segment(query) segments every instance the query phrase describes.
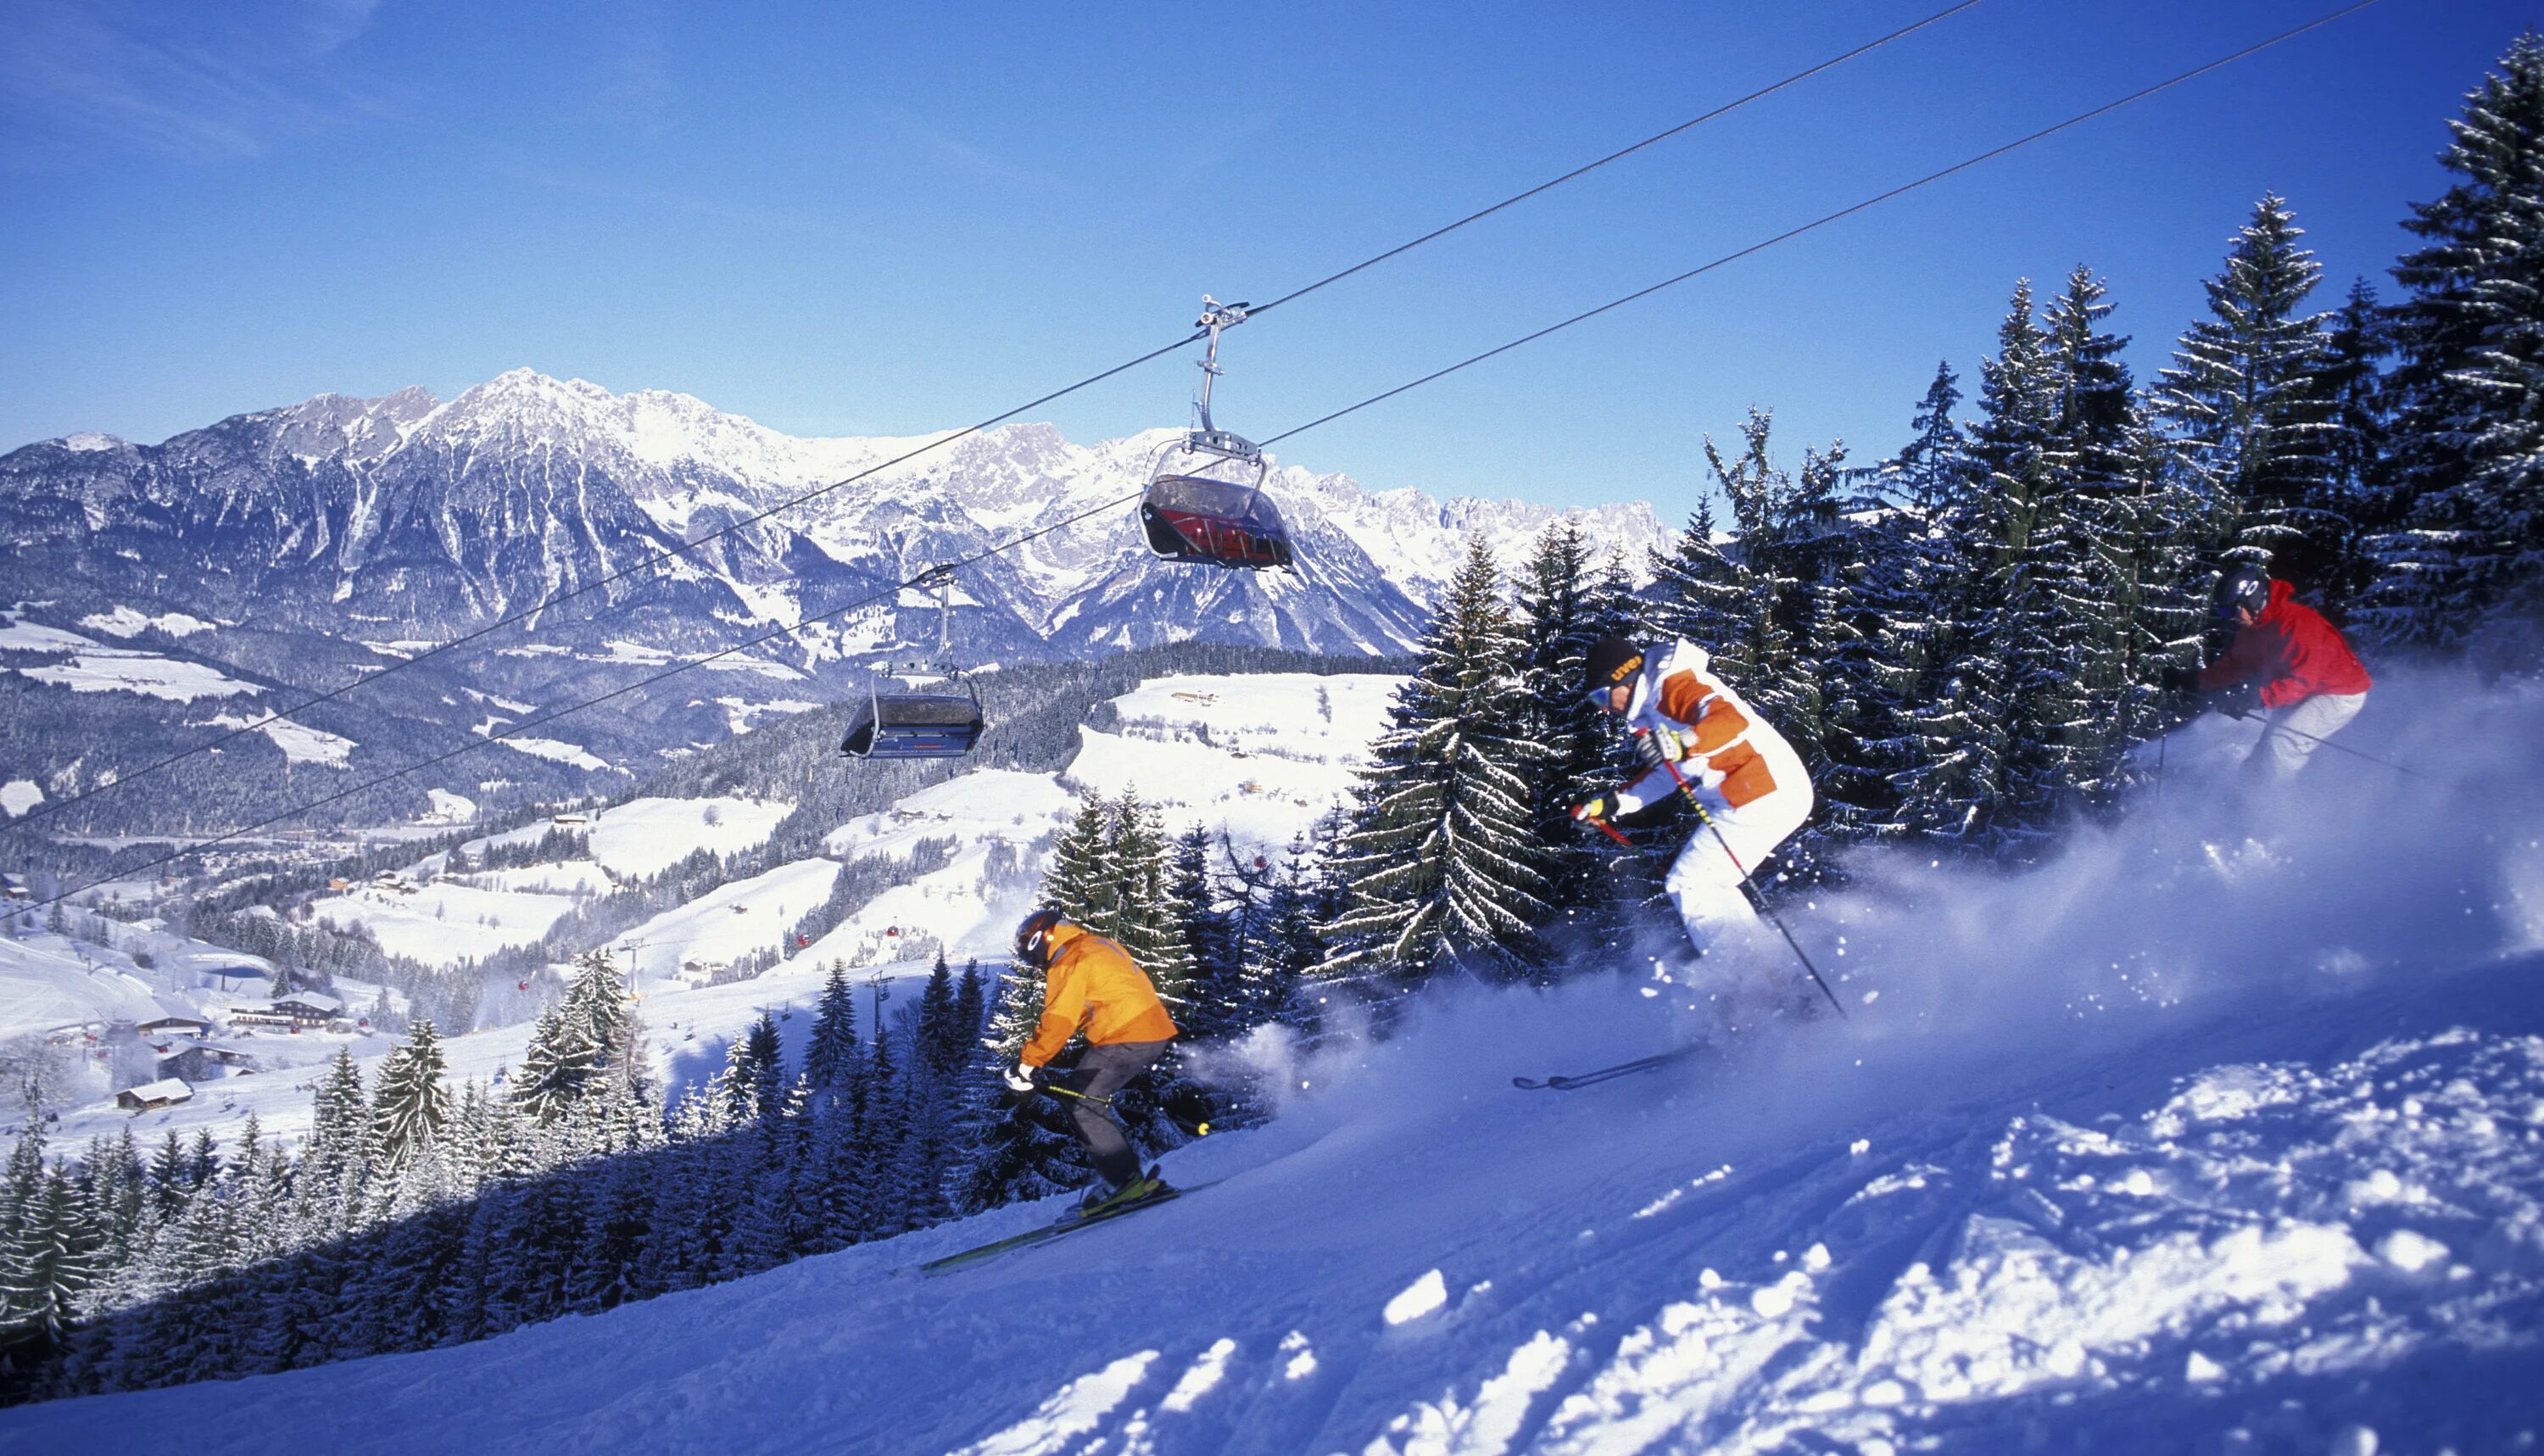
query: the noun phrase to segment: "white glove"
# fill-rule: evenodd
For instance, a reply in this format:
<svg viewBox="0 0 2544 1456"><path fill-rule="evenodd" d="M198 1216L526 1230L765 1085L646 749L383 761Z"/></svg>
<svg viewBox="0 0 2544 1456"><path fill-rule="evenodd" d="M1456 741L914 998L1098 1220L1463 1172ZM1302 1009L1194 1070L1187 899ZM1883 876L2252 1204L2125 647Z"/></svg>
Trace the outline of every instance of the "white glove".
<svg viewBox="0 0 2544 1456"><path fill-rule="evenodd" d="M1036 1074L1039 1069L1029 1068L1019 1063L1006 1071L1003 1075L1004 1084L1009 1090L1020 1094L1032 1093L1037 1088Z"/></svg>
<svg viewBox="0 0 2544 1456"><path fill-rule="evenodd" d="M1659 768L1662 764L1682 761L1687 755L1687 744L1679 734L1665 726L1637 732L1633 745L1637 759L1648 768Z"/></svg>

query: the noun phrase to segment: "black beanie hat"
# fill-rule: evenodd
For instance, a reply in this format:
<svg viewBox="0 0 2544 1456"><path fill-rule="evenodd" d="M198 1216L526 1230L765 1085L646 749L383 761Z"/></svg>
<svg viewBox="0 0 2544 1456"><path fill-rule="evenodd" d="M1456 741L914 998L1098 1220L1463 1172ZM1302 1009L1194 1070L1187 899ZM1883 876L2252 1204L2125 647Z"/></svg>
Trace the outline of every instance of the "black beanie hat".
<svg viewBox="0 0 2544 1456"><path fill-rule="evenodd" d="M1626 639L1618 637L1604 637L1591 645L1585 660L1584 690L1597 692L1627 683L1642 667L1644 659L1641 649Z"/></svg>

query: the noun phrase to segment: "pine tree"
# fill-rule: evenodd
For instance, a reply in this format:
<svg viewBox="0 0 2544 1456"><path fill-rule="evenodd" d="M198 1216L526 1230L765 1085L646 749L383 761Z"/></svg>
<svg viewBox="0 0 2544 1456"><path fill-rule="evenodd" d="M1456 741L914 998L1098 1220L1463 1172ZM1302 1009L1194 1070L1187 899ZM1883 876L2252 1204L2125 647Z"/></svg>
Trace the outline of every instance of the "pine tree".
<svg viewBox="0 0 2544 1456"><path fill-rule="evenodd" d="M445 1067L432 1019L420 1017L411 1029L409 1040L384 1058L374 1094L371 1121L372 1160L383 1173L395 1173L436 1144L451 1112L449 1093L443 1082Z"/></svg>
<svg viewBox="0 0 2544 1456"><path fill-rule="evenodd" d="M2320 377L2327 359L2324 318L2302 308L2320 280L2321 268L2297 242L2303 236L2283 199L2266 194L2233 241L2222 273L2206 284L2210 316L2194 322L2183 337L2155 391L2159 409L2174 428L2175 455L2208 512L2207 546L2234 560L2254 561L2310 588L2338 556L2337 522L2318 516L2332 472L2331 405Z"/></svg>
<svg viewBox="0 0 2544 1456"><path fill-rule="evenodd" d="M1166 894L1194 966L1182 1004L1172 1011L1183 1041L1211 1041L1241 1033L1247 1026L1244 1000L1244 949L1236 920L1224 905L1210 869L1212 842L1208 831L1196 823L1175 839Z"/></svg>
<svg viewBox="0 0 2544 1456"><path fill-rule="evenodd" d="M1653 551L1650 561L1654 584L1644 615L1646 635L1659 639L1681 638L1709 647L1731 638L1741 617L1742 593L1736 569L1723 552L1710 497L1704 498L1668 552Z"/></svg>
<svg viewBox="0 0 2544 1456"><path fill-rule="evenodd" d="M2063 549L2049 449L2062 389L2035 315L2028 281L2019 283L1998 336L1998 355L1982 366L1981 418L1970 440L1973 474L1967 509L1957 513L1971 570L1966 618L1948 628L1954 651L1940 693L1909 714L1909 728L1923 748L1914 767L1900 774L1902 828L1911 833L1954 842L1982 852L1995 852L2032 838L2022 790L2023 759L2048 729L2036 707L2046 666L2039 643L2054 641L2055 621L2043 564Z"/></svg>
<svg viewBox="0 0 2544 1456"><path fill-rule="evenodd" d="M817 1007L804 1061L804 1076L815 1089L830 1092L843 1092L855 1077L862 1063L862 1048L855 1028L854 992L847 979L843 960L834 960Z"/></svg>
<svg viewBox="0 0 2544 1456"><path fill-rule="evenodd" d="M2120 355L2129 340L2102 327L2112 309L2106 285L2081 265L2046 313L2045 333L2060 391L2048 454L2056 478L2067 551L2042 563L2059 635L2047 665L2051 684L2039 694L2041 720L2053 726L2028 797L2034 822L2046 828L2051 811L2065 805L2107 806L2123 787L2125 751L2156 730L2160 677L2195 639L2199 611L2186 590L2199 523L2190 497L2164 485L2161 450Z"/></svg>
<svg viewBox="0 0 2544 1456"><path fill-rule="evenodd" d="M2313 503L2314 518L2327 523L2329 562L2321 568L2315 589L2317 606L2340 622L2374 581L2375 565L2367 547L2370 536L2397 524L2389 515L2393 496L2391 400L2382 370L2393 352L2392 322L2365 280L2356 280L2342 308L2332 315L2325 332L2325 358L2317 378L2330 410L2328 468L2322 499Z"/></svg>
<svg viewBox="0 0 2544 1456"><path fill-rule="evenodd" d="M1499 976L1524 969L1534 927L1546 915L1544 856L1531 833L1530 774L1545 749L1528 737L1527 702L1518 681L1521 647L1488 546L1475 536L1419 649L1417 671L1397 695L1390 725L1374 748L1375 765L1362 773L1351 828L1339 850L1337 872L1350 887L1350 906L1325 933L1337 948L1323 969L1330 976L1386 975L1404 986L1447 968L1466 966Z"/></svg>
<svg viewBox="0 0 2544 1456"><path fill-rule="evenodd" d="M1145 972L1170 1010L1181 1005L1193 974L1193 955L1167 887L1171 871L1172 846L1156 807L1143 803L1134 792L1127 792L1114 809L1107 839L1107 868L1114 887L1115 912L1111 929L1097 930L1117 940Z"/></svg>
<svg viewBox="0 0 2544 1456"><path fill-rule="evenodd" d="M1108 934L1118 927L1118 883L1111 870L1110 849L1113 807L1091 794L1082 800L1076 814L1056 845L1045 877L1040 903L1072 923Z"/></svg>
<svg viewBox="0 0 2544 1456"><path fill-rule="evenodd" d="M1576 518L1564 517L1543 530L1517 582L1520 629L1526 641L1519 676L1527 712L1526 736L1545 751L1523 764L1530 830L1544 856L1546 914L1535 930L1543 951L1535 958L1538 975L1550 976L1566 967L1595 965L1594 951L1614 944L1620 931L1612 843L1570 820L1570 807L1607 791L1618 779L1618 737L1584 691L1584 665L1590 646L1604 636L1630 636L1632 600L1616 578L1593 569L1591 548ZM1702 510L1692 530L1710 528Z"/></svg>
<svg viewBox="0 0 2544 1456"><path fill-rule="evenodd" d="M1966 434L1952 413L1961 401L1957 375L1943 362L1911 419L1912 441L1881 472L1894 506L1882 519L1882 541L1864 583L1864 605L1878 623L1866 658L1863 739L1868 766L1883 779L1882 807L1860 828L1869 838L1894 838L1911 830L1907 805L1927 775L1948 771L1953 744L1933 734L1935 709L1950 692L1950 671L1963 652L1975 617L1978 568L1969 548L1972 504L1979 470Z"/></svg>
<svg viewBox="0 0 2544 1456"><path fill-rule="evenodd" d="M2439 163L2460 179L2435 201L2415 204L2405 226L2423 242L2393 269L2408 294L2394 312L2398 364L2389 380L2400 406L2396 423L2396 525L2370 544L2380 570L2364 615L2380 639L2401 645L2447 646L2468 640L2488 619L2544 610L2544 35L2522 35L2467 102Z"/></svg>

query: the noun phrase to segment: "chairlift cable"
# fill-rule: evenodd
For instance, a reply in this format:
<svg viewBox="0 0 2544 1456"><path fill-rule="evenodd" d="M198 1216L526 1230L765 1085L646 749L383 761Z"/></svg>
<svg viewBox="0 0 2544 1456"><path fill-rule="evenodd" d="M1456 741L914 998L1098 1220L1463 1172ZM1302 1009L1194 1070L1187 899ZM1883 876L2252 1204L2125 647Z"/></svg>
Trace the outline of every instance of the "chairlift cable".
<svg viewBox="0 0 2544 1456"><path fill-rule="evenodd" d="M1304 296L1577 179L1589 173L1750 105L1977 6L1983 0L1962 0L1945 9L1733 100L1575 169L1489 205L1422 235L1248 310L1256 315Z"/></svg>
<svg viewBox="0 0 2544 1456"><path fill-rule="evenodd" d="M111 789L141 779L437 657L600 588L660 566L749 526L1181 349L1208 334L1206 329L933 441L837 481L819 486L699 536L544 598L522 608L331 689L327 689L104 782L55 799L0 825L0 834L32 827ZM1250 312L1256 313L1302 297L1587 174L1861 56L1979 4L1982 0L1960 0L1956 4L1587 164L1282 295Z"/></svg>
<svg viewBox="0 0 2544 1456"><path fill-rule="evenodd" d="M2358 1L2122 97L1864 200L1560 321L1268 438L1260 443L1266 446L1334 421L1720 268L2101 117L2364 10L2378 0Z"/></svg>

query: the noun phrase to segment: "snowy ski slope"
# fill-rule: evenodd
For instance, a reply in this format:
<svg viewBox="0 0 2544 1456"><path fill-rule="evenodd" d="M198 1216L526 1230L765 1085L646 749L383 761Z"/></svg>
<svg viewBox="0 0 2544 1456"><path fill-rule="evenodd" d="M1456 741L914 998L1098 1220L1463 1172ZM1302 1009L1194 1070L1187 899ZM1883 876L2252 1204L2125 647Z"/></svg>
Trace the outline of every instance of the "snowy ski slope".
<svg viewBox="0 0 2544 1456"><path fill-rule="evenodd" d="M498 1452L1281 1453L2020 1450L2417 1452L2527 1449L2544 1412L2544 698L2388 677L2351 742L2434 771L2436 783L2327 762L2299 793L2253 802L2230 780L2182 781L2027 874L1946 872L1909 853L1868 859L1858 887L1795 914L1855 1013L1775 1024L1669 1072L1571 1094L1516 1092L1510 1074L1581 1069L1664 1045L1722 1016L1720 1004L1627 968L1549 992L1443 988L1387 1043L1344 1038L1307 1059L1268 1038L1251 1053L1289 1092L1275 1123L1169 1154L1170 1178L1221 1183L1180 1201L938 1280L909 1275L914 1264L1048 1219L1058 1205L1012 1208L727 1284L460 1347L273 1377L0 1412L0 1448L145 1451L181 1425L200 1451ZM1740 995L1782 994L1790 973L1758 960Z"/></svg>

